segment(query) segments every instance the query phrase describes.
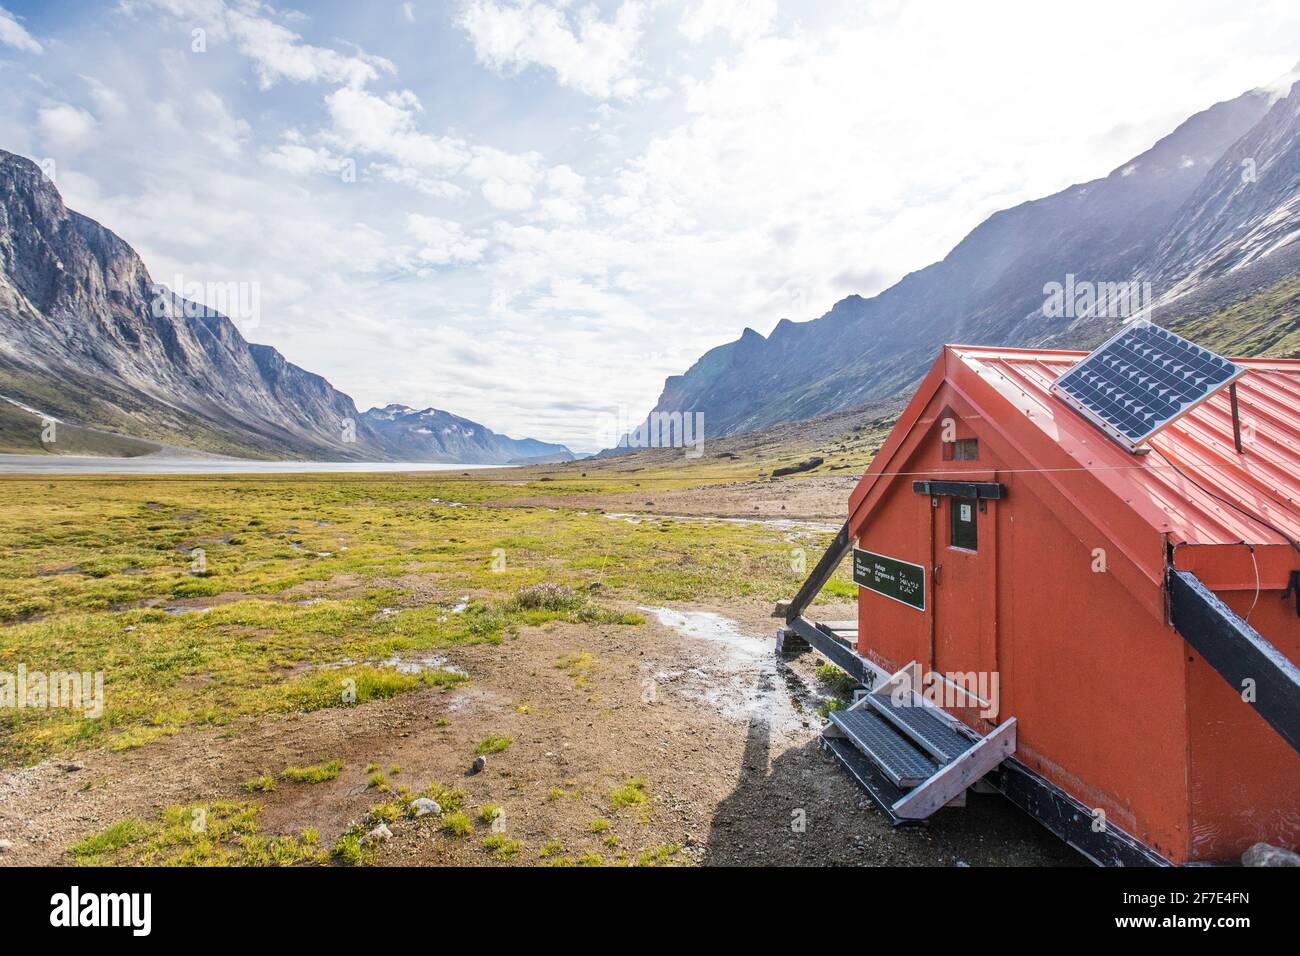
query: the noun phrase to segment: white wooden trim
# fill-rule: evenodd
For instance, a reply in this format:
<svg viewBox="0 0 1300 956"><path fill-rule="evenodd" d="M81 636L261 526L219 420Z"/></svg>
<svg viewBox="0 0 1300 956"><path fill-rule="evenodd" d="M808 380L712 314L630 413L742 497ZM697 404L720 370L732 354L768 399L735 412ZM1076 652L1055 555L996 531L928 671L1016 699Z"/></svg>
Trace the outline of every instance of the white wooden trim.
<svg viewBox="0 0 1300 956"><path fill-rule="evenodd" d="M895 803L892 808L893 813L903 819L925 819L951 801L1013 754L1016 748L1016 720L1013 716L1004 722L964 753L942 768Z"/></svg>

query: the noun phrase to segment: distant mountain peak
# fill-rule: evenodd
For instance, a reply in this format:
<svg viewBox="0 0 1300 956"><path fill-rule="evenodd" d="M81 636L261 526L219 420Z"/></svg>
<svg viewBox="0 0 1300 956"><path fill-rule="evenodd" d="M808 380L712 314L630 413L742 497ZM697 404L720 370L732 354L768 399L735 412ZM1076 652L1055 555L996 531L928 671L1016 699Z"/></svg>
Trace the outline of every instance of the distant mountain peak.
<svg viewBox="0 0 1300 956"><path fill-rule="evenodd" d="M371 408L361 417L367 426L378 432L389 446L400 451L403 458L425 461L469 461L504 465L572 460L575 456L563 445L541 442L534 439L515 439L499 434L480 424L442 410L430 407L418 411L404 405L391 404L380 408Z"/></svg>
<svg viewBox="0 0 1300 956"><path fill-rule="evenodd" d="M150 441L244 457L340 460L412 459L411 443L374 426L379 421L413 413L402 404L360 415L351 399L322 377L290 363L272 346L247 343L232 320L211 309L199 308L154 282L134 249L108 229L66 207L56 187L33 161L0 149L0 393L79 425ZM425 460L497 464L516 457L569 455L563 446L496 436L498 443L461 441L452 452ZM468 440L485 428L431 408L417 414L430 421L445 415Z"/></svg>
<svg viewBox="0 0 1300 956"><path fill-rule="evenodd" d="M1097 284L1149 280L1158 298L1255 263L1300 236L1300 135L1293 107L1300 98L1289 77L1202 110L1107 175L992 214L965 237L940 261L914 271L872 297L846 296L821 317L803 322L780 321L766 339L749 327L735 340L708 350L683 374L668 377L653 412L703 412L711 438L807 418L891 396L915 383L944 343L1033 346L1047 342L1061 346L1083 344L1106 328L1106 319L1044 316L1044 286L1071 274Z"/></svg>

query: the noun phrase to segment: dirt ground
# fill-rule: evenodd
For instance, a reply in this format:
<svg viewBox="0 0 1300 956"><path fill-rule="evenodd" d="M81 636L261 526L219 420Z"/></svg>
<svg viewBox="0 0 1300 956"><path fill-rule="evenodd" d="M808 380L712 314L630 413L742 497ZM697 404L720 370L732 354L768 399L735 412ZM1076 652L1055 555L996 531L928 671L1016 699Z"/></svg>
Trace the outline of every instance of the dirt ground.
<svg viewBox="0 0 1300 956"><path fill-rule="evenodd" d="M469 809L492 803L504 807L504 832L525 845L515 862L532 862L543 844L559 840L569 854L599 851L609 862L659 846L679 845L674 862L710 864L1002 865L1078 863L1074 854L999 797L974 795L964 809L945 809L924 827L892 829L815 742L819 727L812 656L779 665L771 653L775 623L764 606L742 605L725 608L680 608L648 613L644 628L551 625L529 630L499 647L484 645L453 650L451 660L471 673L471 683L452 690L431 689L361 706L243 724L231 730L184 733L128 753L92 752L44 763L0 777L0 830L13 844L0 864L68 863L66 848L82 836L126 816L148 817L164 805L222 798L248 798L241 782L265 772L337 758L346 764L338 780L320 785L283 783L263 795L262 831L291 833L312 825L327 845L381 797L365 785L365 765L401 766L392 781L420 789L433 780L465 789ZM493 863L480 846L481 834L460 838L444 835L431 820L397 823L378 860L389 865ZM466 776L477 742L488 733L509 736L513 743L476 775ZM647 804L611 812L606 795L626 779L645 779ZM620 844L610 847L588 829L596 818L608 818ZM586 653L581 666L556 666Z"/></svg>
<svg viewBox="0 0 1300 956"><path fill-rule="evenodd" d="M0 837L9 841L0 865L68 863L73 842L124 817L149 818L168 805L234 798L261 802L261 832L289 834L314 826L326 847L385 796L367 788L367 765L401 769L389 779L418 793L432 781L465 790L467 813L491 803L504 809L497 827L524 846L510 863L535 863L547 843L567 860L595 852L608 864L632 860L649 849L671 847L668 863L721 865L1078 865L1082 859L999 796L970 794L966 808L945 808L923 826L892 829L847 775L818 746L816 655L782 663L774 657L775 620L768 605L745 603L636 609L647 619L642 627L553 623L527 629L502 644L453 647L444 656L470 674L469 683L450 689L432 688L352 707L240 722L220 729L189 730L127 752L91 751L0 774ZM848 492L848 478L836 476L781 483L745 483L681 492L555 501L569 508L823 521L837 528ZM377 862L390 865L497 864L481 845L485 824L470 836L450 837L430 818L392 824L393 838L381 846ZM274 791L250 796L242 784L262 774L338 758L345 766L337 780L318 784L278 783ZM477 774L468 773L478 742L488 735L506 735L512 742ZM614 810L609 792L636 777L645 780L645 804ZM829 619L852 616L851 604L826 610ZM609 831L592 833L592 822L608 819ZM516 505L550 504L534 497Z"/></svg>
<svg viewBox="0 0 1300 956"><path fill-rule="evenodd" d="M735 482L677 490L657 490L650 486L638 493L549 496L531 496L500 502L497 506L534 507L560 507L632 514L645 513L674 516L710 516L743 519L779 520L784 519L815 521L834 532L846 521L848 496L860 478L860 474L844 474L772 481L766 480Z"/></svg>

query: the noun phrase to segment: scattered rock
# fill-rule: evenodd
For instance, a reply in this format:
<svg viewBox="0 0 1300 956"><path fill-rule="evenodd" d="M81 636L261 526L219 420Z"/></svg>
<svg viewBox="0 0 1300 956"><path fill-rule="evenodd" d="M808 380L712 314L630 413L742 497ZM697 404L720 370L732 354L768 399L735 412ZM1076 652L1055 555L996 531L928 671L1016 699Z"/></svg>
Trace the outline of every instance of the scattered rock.
<svg viewBox="0 0 1300 956"><path fill-rule="evenodd" d="M777 618L785 619L792 601L788 599L785 599L777 601L771 616Z"/></svg>
<svg viewBox="0 0 1300 956"><path fill-rule="evenodd" d="M411 802L411 806L415 811L415 817L419 818L430 814L441 815L442 809L440 805L434 800L425 797L421 797Z"/></svg>
<svg viewBox="0 0 1300 956"><path fill-rule="evenodd" d="M1251 846L1242 856L1242 865L1250 867L1300 867L1300 855L1292 851L1261 842Z"/></svg>
<svg viewBox="0 0 1300 956"><path fill-rule="evenodd" d="M12 841L5 839L0 839L0 855L1 855L9 851L13 846Z"/></svg>
<svg viewBox="0 0 1300 956"><path fill-rule="evenodd" d="M368 845L386 841L391 838L393 834L385 823L381 823L363 837L362 843Z"/></svg>
<svg viewBox="0 0 1300 956"><path fill-rule="evenodd" d="M781 477L806 471L812 470L823 464L824 458L817 456L813 456L794 465L773 469L772 474L773 477Z"/></svg>
<svg viewBox="0 0 1300 956"><path fill-rule="evenodd" d="M476 774L482 771L486 767L487 761L485 756L479 755L474 760L471 767L471 773Z"/></svg>

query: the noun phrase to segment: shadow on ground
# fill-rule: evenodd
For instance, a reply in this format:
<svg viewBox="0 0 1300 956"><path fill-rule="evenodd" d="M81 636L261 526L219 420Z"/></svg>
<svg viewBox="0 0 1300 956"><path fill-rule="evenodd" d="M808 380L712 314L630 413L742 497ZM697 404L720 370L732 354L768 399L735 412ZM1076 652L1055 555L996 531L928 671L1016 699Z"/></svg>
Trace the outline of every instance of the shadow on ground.
<svg viewBox="0 0 1300 956"><path fill-rule="evenodd" d="M772 761L770 723L762 715L751 718L734 790L716 806L702 863L706 865L865 865L872 866L947 865L993 866L1002 865L1085 865L1087 861L997 794L969 794L966 808L946 808L920 826L892 827L876 810L858 786L814 740L785 750Z"/></svg>

